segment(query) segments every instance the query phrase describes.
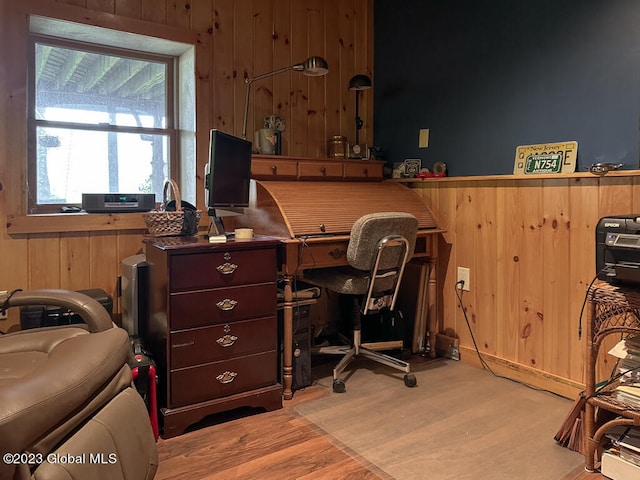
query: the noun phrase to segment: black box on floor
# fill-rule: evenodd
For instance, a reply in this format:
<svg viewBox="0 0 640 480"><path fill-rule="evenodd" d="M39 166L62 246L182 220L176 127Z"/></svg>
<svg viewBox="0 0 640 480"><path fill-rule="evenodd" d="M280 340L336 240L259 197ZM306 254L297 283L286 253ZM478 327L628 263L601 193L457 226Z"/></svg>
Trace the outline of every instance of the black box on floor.
<svg viewBox="0 0 640 480"><path fill-rule="evenodd" d="M84 323L81 317L70 310L62 307L47 305L28 305L20 307L20 317L21 329L26 329ZM101 289L77 290L95 299L104 307L111 317L113 310L113 303L112 298L108 293Z"/></svg>
<svg viewBox="0 0 640 480"><path fill-rule="evenodd" d="M315 299L307 302L303 301L294 304L293 311L293 321L292 370L293 368L292 391L294 391L312 385L311 364L311 322L310 313L311 303L315 303ZM278 317L280 329L282 329L283 311L281 308L278 312ZM283 338L281 333L278 338Z"/></svg>

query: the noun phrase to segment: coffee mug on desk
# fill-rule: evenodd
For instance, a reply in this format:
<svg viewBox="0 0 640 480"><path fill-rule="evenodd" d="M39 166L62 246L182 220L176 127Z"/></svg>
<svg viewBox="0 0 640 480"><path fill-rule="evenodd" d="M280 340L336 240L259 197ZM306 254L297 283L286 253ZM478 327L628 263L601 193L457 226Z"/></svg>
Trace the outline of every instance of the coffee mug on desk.
<svg viewBox="0 0 640 480"><path fill-rule="evenodd" d="M255 136L254 147L259 154L274 155L277 153L277 132L275 129L266 128L255 131Z"/></svg>
<svg viewBox="0 0 640 480"><path fill-rule="evenodd" d="M234 234L235 241L236 240L250 240L252 239L254 234L253 229L249 228L236 228Z"/></svg>

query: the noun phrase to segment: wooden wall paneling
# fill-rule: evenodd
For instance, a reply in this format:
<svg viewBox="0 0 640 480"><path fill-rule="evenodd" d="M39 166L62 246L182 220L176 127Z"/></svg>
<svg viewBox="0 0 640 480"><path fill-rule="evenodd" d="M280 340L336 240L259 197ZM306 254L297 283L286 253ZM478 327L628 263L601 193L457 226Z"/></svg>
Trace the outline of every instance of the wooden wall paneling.
<svg viewBox="0 0 640 480"><path fill-rule="evenodd" d="M479 207L476 197L476 184L469 182L462 182L456 192L456 209L455 250L453 275L454 287L457 280L457 267L470 268L470 290L460 292L466 315L466 321L463 311L457 307L455 318L455 330L458 336L465 345L472 346L470 327L474 337L477 337L476 311L477 289L475 281L479 264L475 264L475 209Z"/></svg>
<svg viewBox="0 0 640 480"><path fill-rule="evenodd" d="M0 194L4 196L5 200L3 213L22 212L26 201L26 182L25 171L21 168L16 168L18 164L15 159L26 158L26 121L27 103L26 98L27 64L28 54L25 40L28 30L28 17L21 12L18 5L4 1L3 7L4 13L4 23L0 29L3 41L0 46L0 57L6 66L11 64L12 68L4 68L0 70L3 81L2 103L5 109L5 114L2 118L12 120L0 122L0 130L6 143L6 155L2 160L1 176L0 181L3 185L3 190Z"/></svg>
<svg viewBox="0 0 640 480"><path fill-rule="evenodd" d="M542 181L538 180L522 181L519 193L522 199L519 205L520 211L518 217L523 227L521 249L519 254L520 282L520 288L519 297L521 301L519 319L519 329L518 362L532 367L539 368L542 357L543 343L543 296L545 279L542 261L543 256L541 228L543 219L542 210Z"/></svg>
<svg viewBox="0 0 640 480"><path fill-rule="evenodd" d="M355 53L355 27L353 21L355 17L355 0L344 0L340 2L340 20L339 24L340 32L340 61L341 105L340 131L345 135L350 142L354 142L355 130L355 98L354 93L348 90L349 80L356 74Z"/></svg>
<svg viewBox="0 0 640 480"><path fill-rule="evenodd" d="M621 215L633 213L631 210L633 195L633 184L627 178L621 177L603 177L600 179L599 198L599 203L598 214L599 218L610 215Z"/></svg>
<svg viewBox="0 0 640 480"><path fill-rule="evenodd" d="M596 213L598 209L598 178L581 179L571 180L569 185L570 219L570 237L569 256L570 274L568 287L564 292L568 298L570 327L565 344L567 350L566 354L570 360L568 377L584 383L584 366L586 341L585 337L586 327L586 312L582 308L587 290L595 275L595 231L598 219ZM580 325L582 325L582 335L578 336Z"/></svg>
<svg viewBox="0 0 640 480"><path fill-rule="evenodd" d="M190 9L191 13L190 24L190 30L200 33L200 45L210 48L210 38L213 33L212 20L213 22L213 5L211 0L190 0Z"/></svg>
<svg viewBox="0 0 640 480"><path fill-rule="evenodd" d="M632 189L632 199L631 206L629 212L631 214L636 214L636 213L640 214L640 179L636 178L633 178L631 187Z"/></svg>
<svg viewBox="0 0 640 480"><path fill-rule="evenodd" d="M286 67L291 64L287 62L281 66L275 66L274 61L274 41L273 37L274 23L273 0L253 0L253 56L252 60L254 75L257 75L270 72L282 67ZM255 131L263 127L263 117L274 112L273 98L274 84L286 82L292 73L284 73L262 79L253 83L253 97L252 101L253 121L247 128L247 135L249 140L253 140Z"/></svg>
<svg viewBox="0 0 640 480"><path fill-rule="evenodd" d="M121 259L118 255L117 242L116 235L108 232L90 232L89 237L89 263L86 267L90 273L90 284L87 288L101 288L111 295L115 297L115 289L120 266Z"/></svg>
<svg viewBox="0 0 640 480"><path fill-rule="evenodd" d="M233 2L234 9L232 18L228 19L233 24L229 27L233 33L233 54L234 76L234 108L233 121L235 134L241 136L244 112L245 96L246 89L245 78L265 73L255 71L252 61L253 52L252 9L252 2L247 1ZM253 107L253 96L257 85L253 85L250 99L247 123L247 139L252 140L254 120ZM214 63L217 53L217 50L214 54Z"/></svg>
<svg viewBox="0 0 640 480"><path fill-rule="evenodd" d="M76 233L62 233L60 236L60 279L59 288L74 290L86 289L91 288L91 278L90 271L91 259L89 254L90 250L90 242L87 233L78 234Z"/></svg>
<svg viewBox="0 0 640 480"><path fill-rule="evenodd" d="M329 71L325 78L325 92L327 105L326 109L325 126L325 136L323 146L326 152L329 139L333 136L347 133L340 130L340 120L342 115L341 106L342 105L341 98L344 86L342 83L340 73L340 47L341 41L339 25L340 12L339 10L340 0L325 0L325 46L324 57L328 64ZM316 54L313 50L311 54Z"/></svg>
<svg viewBox="0 0 640 480"><path fill-rule="evenodd" d="M273 42L273 58L274 66L288 66L300 61L292 58L290 33L291 33L291 0L273 0L273 7L274 39ZM291 110L290 109L291 75L282 74L278 76L278 81L274 82L272 99L273 103L273 113L283 118L286 126L280 137L281 142L280 147L283 155L287 155L290 150L290 142L289 123Z"/></svg>
<svg viewBox="0 0 640 480"><path fill-rule="evenodd" d="M497 221L496 217L497 203L497 191L495 182L482 182L476 189L475 195L474 234L473 284L476 319L475 324L477 335L477 340L480 351L495 355L497 348L497 325L496 318L498 293L496 289L497 277Z"/></svg>
<svg viewBox="0 0 640 480"><path fill-rule="evenodd" d="M497 256L496 260L497 268L496 290L498 298L496 313L496 318L500 319L497 326L497 356L501 358L517 359L519 331L518 322L520 307L520 279L522 271L519 262L519 256L521 251L522 221L519 214L521 200L520 195L520 190L516 181L501 182L497 188L496 217L498 231L496 247Z"/></svg>
<svg viewBox="0 0 640 480"><path fill-rule="evenodd" d="M211 127L219 129L231 134L235 134L239 136L242 128L242 117L239 122L234 122L236 109L235 109L234 98L242 99L240 110L244 105L244 88L240 90L241 82L244 87L244 78L241 72L236 71L234 67L234 3L226 0L213 0L213 31L211 39L211 49L197 50L205 57L204 62L210 66L210 75L208 83L203 80L198 81L206 96L207 90L210 95ZM198 74L198 79L202 78L202 74ZM198 122L199 129L204 128ZM205 103L201 108L207 108ZM198 67L200 67L200 60L198 60Z"/></svg>
<svg viewBox="0 0 640 480"><path fill-rule="evenodd" d="M456 280L456 258L457 244L456 239L457 217L456 188L449 188L444 183L437 187L437 210L438 222L440 227L446 230L439 238L437 265L438 271L439 287L442 297L441 307L438 311L438 318L436 319L437 331L442 332L449 329L458 336L456 322L460 309L454 287Z"/></svg>
<svg viewBox="0 0 640 480"><path fill-rule="evenodd" d="M9 238L6 234L6 227L3 226L0 230L0 250L3 254L0 257L0 289L10 291L19 288L29 288L30 271L28 262L29 256L29 240L26 238Z"/></svg>
<svg viewBox="0 0 640 480"><path fill-rule="evenodd" d="M86 8L87 6L87 1L89 0L55 0L59 3L65 3L63 4Z"/></svg>
<svg viewBox="0 0 640 480"><path fill-rule="evenodd" d="M326 151L327 137L325 132L326 110L325 85L325 77L314 78L309 81L308 112L307 123L308 135L307 140L308 144L307 155L311 157L321 157L326 156ZM324 58L325 52L325 40L324 36L325 24L325 3L321 0L308 0L308 32L310 55L312 55L311 51L318 52L318 55Z"/></svg>
<svg viewBox="0 0 640 480"><path fill-rule="evenodd" d="M191 29L199 33L199 40L196 46L196 76L195 80L196 108L195 114L196 118L195 126L196 130L196 170L195 174L196 188L196 204L204 210L204 166L208 161L209 136L208 132L212 128L214 83L212 69L213 60L212 55L212 42L213 30L212 26L213 16L212 4L210 0L192 0L190 4L190 13ZM181 182L194 181L189 178L181 178Z"/></svg>
<svg viewBox="0 0 640 480"><path fill-rule="evenodd" d="M28 255L27 259L29 267L29 276L28 285L15 287L26 289L55 288L60 288L60 239L58 235L53 234L51 235L35 235L30 237L28 243Z"/></svg>
<svg viewBox="0 0 640 480"><path fill-rule="evenodd" d="M141 0L115 0L115 14L123 16L137 19L141 19L141 12L142 8L141 4Z"/></svg>
<svg viewBox="0 0 640 480"><path fill-rule="evenodd" d="M86 0L86 8L89 10L104 12L111 13L115 13L115 0Z"/></svg>
<svg viewBox="0 0 640 480"><path fill-rule="evenodd" d="M356 0L353 14L354 34L354 53L355 57L354 74L363 74L368 76L373 80L371 48L367 45L373 45L373 38L372 34L367 27L369 19L369 0ZM363 122L362 128L359 135L359 142L371 145L369 140L370 134L373 130L373 119L372 110L373 90L369 89L361 92L359 97L359 115ZM354 106L354 119L350 130L346 130L352 142L355 142L355 92L350 92ZM347 86L351 77L345 80Z"/></svg>
<svg viewBox="0 0 640 480"><path fill-rule="evenodd" d="M141 12L140 18L144 21L160 24L167 24L167 0L140 0L141 4L140 8Z"/></svg>
<svg viewBox="0 0 640 480"><path fill-rule="evenodd" d="M309 82L314 81L322 81L322 77L309 77L295 73L291 78L291 119L287 126L290 133L289 141L290 147L290 155L299 156L308 156L308 147L307 114L308 108ZM311 48L307 34L308 26L308 18L306 2L291 1L291 30L292 54L294 63L302 61L309 57Z"/></svg>
<svg viewBox="0 0 640 480"><path fill-rule="evenodd" d="M167 0L167 24L176 27L187 29L190 27L191 21L191 0ZM215 0L209 2L212 3L216 3Z"/></svg>
<svg viewBox="0 0 640 480"><path fill-rule="evenodd" d="M358 45L356 51L359 52L362 48L366 48L366 66L362 68L367 72L373 83L374 79L374 33L373 29L374 19L374 15L373 0L362 0L359 11L366 7L366 18L363 27L366 32L366 38L362 46ZM373 94L371 90L364 100L364 107L362 117L365 121L361 136L361 142L365 142L370 147L375 145L374 132L374 117ZM360 17L365 17L361 13ZM374 83L373 88L376 88Z"/></svg>
<svg viewBox="0 0 640 480"><path fill-rule="evenodd" d="M542 245L543 249L543 297L542 320L544 349L542 355L540 369L568 378L571 360L567 354L566 343L571 334L572 323L569 314L569 306L571 299L567 297L566 289L570 279L570 227L571 213L569 198L569 179L550 179L543 183L542 197L543 205Z"/></svg>

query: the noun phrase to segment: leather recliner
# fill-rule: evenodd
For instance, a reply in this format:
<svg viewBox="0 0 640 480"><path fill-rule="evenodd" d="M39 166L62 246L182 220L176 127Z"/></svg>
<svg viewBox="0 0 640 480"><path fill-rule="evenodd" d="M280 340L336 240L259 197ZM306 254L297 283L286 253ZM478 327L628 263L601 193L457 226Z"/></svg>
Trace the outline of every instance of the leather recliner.
<svg viewBox="0 0 640 480"><path fill-rule="evenodd" d="M4 308L28 305L54 305L66 308L81 316L86 324L25 330L0 336L0 452L3 456L0 462L0 479L26 480L89 479L153 479L158 463L155 441L145 403L132 385L131 369L127 364L131 350L127 332L113 324L108 313L99 302L81 293L63 290L32 290L16 293L4 302Z"/></svg>

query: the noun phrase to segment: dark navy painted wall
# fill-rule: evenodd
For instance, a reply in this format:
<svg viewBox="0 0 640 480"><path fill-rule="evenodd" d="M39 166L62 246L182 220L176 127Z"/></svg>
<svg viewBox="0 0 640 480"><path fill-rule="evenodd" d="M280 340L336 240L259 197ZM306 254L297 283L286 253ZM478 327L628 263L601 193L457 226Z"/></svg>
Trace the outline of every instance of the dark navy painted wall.
<svg viewBox="0 0 640 480"><path fill-rule="evenodd" d="M445 161L450 175L512 174L516 146L574 140L578 142L578 169L583 170L594 162L624 163L626 169L638 168L640 97L640 0L539 0L531 1L499 0L374 0L374 138L388 163L401 161L407 158L421 158L423 165L430 169L435 161ZM429 149L418 149L419 128L430 128Z"/></svg>

